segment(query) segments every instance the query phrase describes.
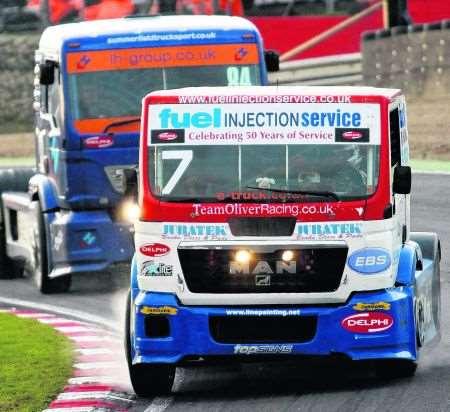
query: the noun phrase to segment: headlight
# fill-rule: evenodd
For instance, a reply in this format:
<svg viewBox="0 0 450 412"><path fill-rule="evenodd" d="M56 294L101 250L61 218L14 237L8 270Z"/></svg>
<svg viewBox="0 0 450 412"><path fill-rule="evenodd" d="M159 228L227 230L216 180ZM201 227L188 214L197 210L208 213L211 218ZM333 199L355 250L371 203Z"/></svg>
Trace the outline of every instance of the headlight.
<svg viewBox="0 0 450 412"><path fill-rule="evenodd" d="M132 200L128 200L128 201L123 202L120 207L120 211L119 212L122 219L131 223L132 223L136 222L139 218L140 214L140 209L138 205L134 202Z"/></svg>

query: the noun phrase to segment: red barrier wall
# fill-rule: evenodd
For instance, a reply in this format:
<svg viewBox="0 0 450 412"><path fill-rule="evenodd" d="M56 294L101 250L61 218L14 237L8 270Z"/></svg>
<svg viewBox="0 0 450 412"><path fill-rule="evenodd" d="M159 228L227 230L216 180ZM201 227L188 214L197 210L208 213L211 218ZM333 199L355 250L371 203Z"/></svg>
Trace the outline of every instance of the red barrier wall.
<svg viewBox="0 0 450 412"><path fill-rule="evenodd" d="M349 16L295 16L293 17L253 17L249 18L258 28L262 34L266 48L276 50L282 54L344 20ZM293 57L290 60L348 53L355 53L360 51L360 37L363 32L383 28L382 10L378 10L361 20L306 51ZM431 22L450 18L450 0L409 0L409 11L414 23L420 23Z"/></svg>

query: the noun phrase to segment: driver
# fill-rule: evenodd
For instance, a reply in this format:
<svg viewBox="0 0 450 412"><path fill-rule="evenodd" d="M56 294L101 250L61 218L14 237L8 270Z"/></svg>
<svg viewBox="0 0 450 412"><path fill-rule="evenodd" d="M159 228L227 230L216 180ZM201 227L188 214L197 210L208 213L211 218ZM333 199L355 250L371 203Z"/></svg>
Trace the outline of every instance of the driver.
<svg viewBox="0 0 450 412"><path fill-rule="evenodd" d="M366 192L365 178L359 170L361 159L358 148L354 145L344 144L336 144L334 145L326 145L314 146L301 157L301 161L297 162L300 170L297 176L297 180L301 190L313 190L330 191L336 193L345 193L349 195L360 195Z"/></svg>

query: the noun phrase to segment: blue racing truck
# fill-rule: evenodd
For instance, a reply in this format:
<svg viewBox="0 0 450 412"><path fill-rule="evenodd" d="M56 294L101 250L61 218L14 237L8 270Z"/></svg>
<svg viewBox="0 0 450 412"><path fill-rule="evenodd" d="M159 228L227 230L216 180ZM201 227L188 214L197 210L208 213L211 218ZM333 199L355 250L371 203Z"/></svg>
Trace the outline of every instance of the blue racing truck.
<svg viewBox="0 0 450 412"><path fill-rule="evenodd" d="M263 85L267 83L267 71L278 70L278 56L273 52L264 52L261 37L254 25L245 19L225 16L167 16L163 17L137 17L60 25L48 28L43 32L36 55L34 101L36 118L35 139L36 168L32 170L14 169L0 171L0 185L2 205L0 252L0 273L2 277L25 273L33 278L42 293L65 292L71 287L71 274L102 270L114 263L130 261L134 253L132 220L137 207L134 201L136 185L126 183L135 179L137 169L141 104L142 97L150 91L188 86L236 86Z"/></svg>

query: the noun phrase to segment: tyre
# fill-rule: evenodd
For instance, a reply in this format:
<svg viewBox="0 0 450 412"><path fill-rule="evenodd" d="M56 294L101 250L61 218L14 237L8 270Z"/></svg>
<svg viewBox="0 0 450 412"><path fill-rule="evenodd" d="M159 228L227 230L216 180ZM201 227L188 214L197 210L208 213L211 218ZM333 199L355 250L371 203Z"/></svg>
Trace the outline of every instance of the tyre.
<svg viewBox="0 0 450 412"><path fill-rule="evenodd" d="M20 276L22 273L21 265L19 263L12 260L7 256L6 249L6 240L3 210L3 206L1 198L1 194L6 191L11 191L26 192L28 189L28 183L31 177L35 174L35 170L32 168L19 168L15 169L9 168L7 169L0 169L0 279L14 278Z"/></svg>
<svg viewBox="0 0 450 412"><path fill-rule="evenodd" d="M135 393L140 397L147 398L170 393L173 385L175 374L175 366L168 364L145 363L132 365L132 352L130 327L131 301L131 290L128 293L126 304L125 329L125 345L126 357L128 365L130 379Z"/></svg>
<svg viewBox="0 0 450 412"><path fill-rule="evenodd" d="M375 367L377 378L384 380L388 380L402 378L406 378L414 376L417 368L417 364L415 361L402 359L394 359L390 360L381 360L377 362Z"/></svg>
<svg viewBox="0 0 450 412"><path fill-rule="evenodd" d="M67 292L70 288L71 284L71 276L67 275L52 279L49 278L48 261L46 241L46 234L44 220L39 201L34 201L31 206L34 214L32 233L32 245L33 255L31 265L31 275L40 292L44 294L59 293Z"/></svg>

